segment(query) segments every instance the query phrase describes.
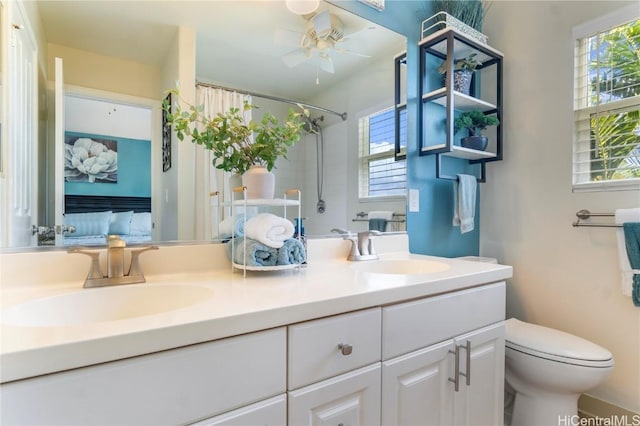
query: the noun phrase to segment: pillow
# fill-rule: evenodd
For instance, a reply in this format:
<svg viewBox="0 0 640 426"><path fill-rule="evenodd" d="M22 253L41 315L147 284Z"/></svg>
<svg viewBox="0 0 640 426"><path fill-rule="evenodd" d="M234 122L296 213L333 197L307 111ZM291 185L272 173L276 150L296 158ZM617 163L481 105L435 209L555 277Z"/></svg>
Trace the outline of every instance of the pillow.
<svg viewBox="0 0 640 426"><path fill-rule="evenodd" d="M131 211L124 212L112 213L109 228L109 234L126 235L130 233L130 225L132 217L134 212Z"/></svg>
<svg viewBox="0 0 640 426"><path fill-rule="evenodd" d="M131 220L129 235L150 235L152 232L152 222L151 213L147 212L140 213L134 213Z"/></svg>
<svg viewBox="0 0 640 426"><path fill-rule="evenodd" d="M65 214L63 221L65 225L71 225L76 228L75 232L68 234L71 236L88 236L107 235L109 232L109 226L111 219L112 211L104 211L106 212L82 213L73 213Z"/></svg>

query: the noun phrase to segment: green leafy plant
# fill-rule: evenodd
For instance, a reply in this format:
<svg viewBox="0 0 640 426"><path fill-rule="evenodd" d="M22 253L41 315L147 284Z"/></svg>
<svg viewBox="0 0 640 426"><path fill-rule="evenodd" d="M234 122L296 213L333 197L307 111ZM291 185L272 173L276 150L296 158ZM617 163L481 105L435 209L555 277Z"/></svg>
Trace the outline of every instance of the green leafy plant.
<svg viewBox="0 0 640 426"><path fill-rule="evenodd" d="M482 130L489 126L499 125L500 123L496 115L486 115L478 110L471 110L473 111L464 112L457 116L454 121L454 131L457 132L463 129L468 129L470 136L480 136Z"/></svg>
<svg viewBox="0 0 640 426"><path fill-rule="evenodd" d="M303 108L299 113L290 108L287 118L281 124L273 114L266 112L260 122L253 121L245 122L243 113L257 107L245 102L243 108L232 108L213 117L206 116L203 111L203 107L190 105L184 111L177 102L172 108L165 100L162 107L167 113L167 123L172 126L178 139L182 142L187 136L193 142L213 152L214 157L213 164L216 168L229 172L244 173L253 165L263 165L270 171L274 168L276 160L281 157L286 158L287 150L300 140L305 118L310 114ZM179 97L179 93L177 89L167 91Z"/></svg>
<svg viewBox="0 0 640 426"><path fill-rule="evenodd" d="M477 30L481 32L483 20L488 8L482 0L466 0L462 1L458 0L432 0L431 6L434 13L441 12L445 12Z"/></svg>
<svg viewBox="0 0 640 426"><path fill-rule="evenodd" d="M465 70L475 71L476 68L482 64L475 59L477 55L475 52L465 57L454 60L454 71ZM438 70L440 74L446 74L447 70L447 64L444 60L439 67Z"/></svg>

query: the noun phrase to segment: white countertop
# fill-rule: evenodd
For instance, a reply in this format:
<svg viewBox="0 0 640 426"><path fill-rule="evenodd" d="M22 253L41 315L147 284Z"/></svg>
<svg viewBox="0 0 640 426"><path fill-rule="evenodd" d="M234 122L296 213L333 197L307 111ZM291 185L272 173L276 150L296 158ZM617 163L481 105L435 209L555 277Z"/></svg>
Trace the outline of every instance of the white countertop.
<svg viewBox="0 0 640 426"><path fill-rule="evenodd" d="M231 267L219 268L206 272L183 274L148 275L144 286L173 284L205 286L213 290L212 297L185 308L165 313L117 321L65 326L31 327L2 324L0 348L0 379L5 382L120 359L222 338L350 311L443 293L507 279L513 275L510 266L400 253L382 253L381 259L422 259L445 263L450 266L447 270L414 276L363 273L357 270L357 262L335 259L310 260L310 264L302 268L275 272L247 272L246 277L239 271L232 272ZM2 308L34 299L70 292L93 291L65 283L43 286L9 286L2 283Z"/></svg>

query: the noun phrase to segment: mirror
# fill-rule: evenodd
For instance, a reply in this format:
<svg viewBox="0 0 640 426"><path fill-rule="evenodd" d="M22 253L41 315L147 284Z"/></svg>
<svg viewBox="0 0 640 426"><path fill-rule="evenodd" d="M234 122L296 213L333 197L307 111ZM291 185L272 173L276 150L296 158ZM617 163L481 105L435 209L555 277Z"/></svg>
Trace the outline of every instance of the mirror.
<svg viewBox="0 0 640 426"><path fill-rule="evenodd" d="M325 60L315 55L291 55L300 49L297 42L310 27L310 17L292 14L281 1L201 1L197 2L169 1L158 2L138 1L48 1L36 1L38 7L30 10L32 22L42 22L34 31L47 60L46 82L53 81L53 57L59 56L65 59L64 73L67 95L92 98L113 103L136 104L132 99L151 99L160 103L162 93L175 85L175 77L164 71L176 61L175 50L195 48L195 72L197 81L296 101L347 114L347 121L330 112L308 108L322 131L309 135L289 151L288 160L280 160L276 166L277 191L295 187L302 190L302 216L308 218L305 225L308 236L328 234L331 228L340 227L356 231L368 228L367 216L357 214L376 210L404 214L406 200L402 197L392 197L380 202L358 202L358 117L394 106L394 56L406 49L406 38L328 3L322 3L318 11L329 10L333 25L340 25L344 39L336 50L328 50L334 70L329 73ZM154 221L164 229L181 227L180 220L163 218L164 213L156 210L156 199L169 200L181 191L174 183L166 183L168 175L181 173L176 164L166 172L162 167L160 130L153 127L151 152L151 172ZM252 103L283 118L291 105L254 95ZM153 240L182 239L179 232L161 234L156 227ZM193 46L185 45L184 28L193 29ZM404 216L393 216L398 222L387 230L404 230ZM40 214L52 225L51 212ZM46 184L52 192L50 173ZM319 154L324 150L324 166ZM50 205L51 197L41 197ZM53 119L49 110L49 129Z"/></svg>

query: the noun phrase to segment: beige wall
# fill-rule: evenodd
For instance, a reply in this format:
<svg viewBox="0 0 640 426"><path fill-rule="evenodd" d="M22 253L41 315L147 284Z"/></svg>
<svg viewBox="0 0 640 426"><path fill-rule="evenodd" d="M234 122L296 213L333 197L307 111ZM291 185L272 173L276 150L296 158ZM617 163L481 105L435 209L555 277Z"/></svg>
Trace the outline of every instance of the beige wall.
<svg viewBox="0 0 640 426"><path fill-rule="evenodd" d="M640 192L634 191L572 193L571 183L572 161L572 84L573 62L572 27L630 3L583 1L494 1L485 22L485 30L491 44L504 53L504 161L488 165L487 183L481 187L481 255L497 257L514 268L514 276L508 286L507 312L510 316L566 331L588 339L609 349L615 357L615 369L605 384L588 393L592 396L640 413L640 309L621 293L614 229L609 228L575 228L571 226L576 210L587 209L596 212L613 212L616 208L640 207Z"/></svg>
<svg viewBox="0 0 640 426"><path fill-rule="evenodd" d="M65 83L84 87L151 99L160 99L164 89L161 85L161 73L158 67L107 56L50 43L48 47L48 70L49 80L52 80L54 73L54 57L61 57L64 61L64 71Z"/></svg>

